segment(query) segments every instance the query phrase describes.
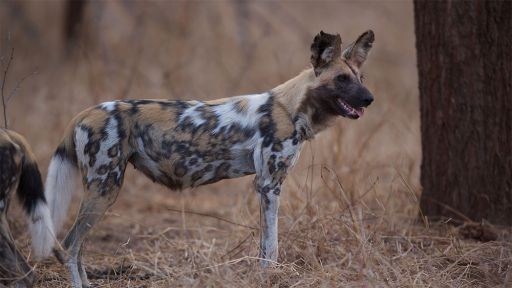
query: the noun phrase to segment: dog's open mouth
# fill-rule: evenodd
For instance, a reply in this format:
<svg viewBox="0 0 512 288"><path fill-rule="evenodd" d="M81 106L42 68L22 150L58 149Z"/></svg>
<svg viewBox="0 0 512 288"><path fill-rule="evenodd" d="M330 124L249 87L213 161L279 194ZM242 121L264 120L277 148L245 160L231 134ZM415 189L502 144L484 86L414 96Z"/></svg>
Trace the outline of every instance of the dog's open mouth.
<svg viewBox="0 0 512 288"><path fill-rule="evenodd" d="M363 115L365 110L361 107L357 108L355 108L351 106L340 98L337 98L336 102L340 111L340 115L351 119L357 119Z"/></svg>

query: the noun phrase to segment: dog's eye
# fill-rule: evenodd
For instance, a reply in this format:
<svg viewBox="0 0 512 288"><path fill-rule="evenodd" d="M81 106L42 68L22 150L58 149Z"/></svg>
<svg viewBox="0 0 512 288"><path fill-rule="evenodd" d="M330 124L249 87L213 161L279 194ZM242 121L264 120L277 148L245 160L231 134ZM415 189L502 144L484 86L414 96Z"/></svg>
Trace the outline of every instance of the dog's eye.
<svg viewBox="0 0 512 288"><path fill-rule="evenodd" d="M336 81L341 82L346 82L350 81L350 76L346 74L341 74L336 77Z"/></svg>

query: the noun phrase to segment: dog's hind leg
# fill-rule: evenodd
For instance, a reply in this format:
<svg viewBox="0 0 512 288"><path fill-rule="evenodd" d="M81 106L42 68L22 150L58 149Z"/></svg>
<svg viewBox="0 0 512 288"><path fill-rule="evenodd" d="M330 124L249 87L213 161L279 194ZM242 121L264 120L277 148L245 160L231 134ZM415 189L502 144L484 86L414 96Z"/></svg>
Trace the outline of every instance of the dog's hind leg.
<svg viewBox="0 0 512 288"><path fill-rule="evenodd" d="M90 284L87 277L87 272L86 274L85 268L82 262L82 256L83 244L82 244L79 251L78 258L77 266L78 270L82 283L82 287L90 287Z"/></svg>
<svg viewBox="0 0 512 288"><path fill-rule="evenodd" d="M76 288L89 287L86 273L82 263L82 255L81 251L86 235L90 230L103 216L106 211L114 202L119 191L119 186L112 185L106 192L102 188L102 193L98 193L96 189L86 188L86 193L82 201L80 209L74 224L70 231L63 242L63 248L65 249L64 262L71 274L72 279L72 287Z"/></svg>
<svg viewBox="0 0 512 288"><path fill-rule="evenodd" d="M0 279L8 279L11 281L10 285L18 287L32 287L35 277L31 267L30 267L21 253L16 247L8 226L6 219L5 210L0 213Z"/></svg>

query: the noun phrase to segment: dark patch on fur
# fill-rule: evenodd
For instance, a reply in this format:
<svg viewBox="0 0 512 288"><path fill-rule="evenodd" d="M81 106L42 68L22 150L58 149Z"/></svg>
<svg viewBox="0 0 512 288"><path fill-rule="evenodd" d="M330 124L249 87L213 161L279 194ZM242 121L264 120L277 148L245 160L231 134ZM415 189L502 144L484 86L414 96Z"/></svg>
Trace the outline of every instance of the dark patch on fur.
<svg viewBox="0 0 512 288"><path fill-rule="evenodd" d="M267 102L259 107L257 111L258 113L262 114L260 120L259 125L258 125L260 133L263 138L263 147L268 147L273 143L276 130L276 125L272 118L273 96L270 96Z"/></svg>
<svg viewBox="0 0 512 288"><path fill-rule="evenodd" d="M189 160L189 165L193 166L197 164L198 162L198 158L194 157Z"/></svg>
<svg viewBox="0 0 512 288"><path fill-rule="evenodd" d="M274 141L275 125L272 120L273 119L269 116L265 116L261 117L259 125L260 133L263 137L263 147L268 147Z"/></svg>
<svg viewBox="0 0 512 288"><path fill-rule="evenodd" d="M218 118L218 114L214 113L210 106L205 104L205 105L196 108L196 111L200 113L201 118L205 120L206 121L202 124L197 127L201 128L206 131L210 131L214 129L218 126L219 121Z"/></svg>
<svg viewBox="0 0 512 288"><path fill-rule="evenodd" d="M283 150L283 146L281 142L275 142L272 146L272 152L281 152Z"/></svg>
<svg viewBox="0 0 512 288"><path fill-rule="evenodd" d="M123 120L121 116L121 114L116 112L118 110L114 110L110 117L114 117L114 118L116 121L117 125L116 129L117 129L118 138L121 139L125 139L127 135L125 129L124 130ZM120 153L122 153L122 145L118 145L118 147L117 147ZM117 103L116 106L117 108Z"/></svg>
<svg viewBox="0 0 512 288"><path fill-rule="evenodd" d="M94 137L94 133L93 129L84 125L78 125L79 129L86 131L88 135L88 141L86 145L84 147L84 154L89 156L89 163L88 163L90 167L93 167L96 161L96 155L100 149L100 144L99 139L95 139L98 137Z"/></svg>
<svg viewBox="0 0 512 288"><path fill-rule="evenodd" d="M22 166L22 170L18 187L18 192L17 194L20 201L23 205L24 210L28 213L30 213L34 210L37 203L40 202L47 203L44 194L44 190L40 172L36 163L28 162L24 162Z"/></svg>
<svg viewBox="0 0 512 288"><path fill-rule="evenodd" d="M204 167L204 168L193 173L191 177L192 185L193 186L197 186L197 181L203 178L204 175L209 172L213 170L213 165L211 164L209 164Z"/></svg>
<svg viewBox="0 0 512 288"><path fill-rule="evenodd" d="M60 157L60 159L70 161L73 165L77 165L77 158L73 147L69 150L67 149L64 143L61 143L57 148L55 152L53 157Z"/></svg>
<svg viewBox="0 0 512 288"><path fill-rule="evenodd" d="M214 178L210 180L216 182L223 179L229 178L229 169L231 168L231 164L227 162L223 162L218 166L217 167L215 171Z"/></svg>
<svg viewBox="0 0 512 288"><path fill-rule="evenodd" d="M188 169L185 164L184 161L179 161L174 168L174 174L178 177L180 178L186 175L188 171Z"/></svg>
<svg viewBox="0 0 512 288"><path fill-rule="evenodd" d="M100 175L105 175L110 169L110 165L105 164L98 167L98 169L96 171L97 174Z"/></svg>
<svg viewBox="0 0 512 288"><path fill-rule="evenodd" d="M314 124L321 125L325 124L330 119L334 116L338 115L339 111L337 110L335 101L339 94L338 94L336 90L330 87L326 84L309 90L306 92L306 96L304 100L299 108L299 112L307 113L309 108L314 112L311 116L311 120Z"/></svg>
<svg viewBox="0 0 512 288"><path fill-rule="evenodd" d="M274 154L272 154L269 158L267 162L267 166L270 174L274 174L274 173L276 170L275 163L276 159L276 155Z"/></svg>
<svg viewBox="0 0 512 288"><path fill-rule="evenodd" d="M0 146L0 201L7 200L9 196L8 194L18 179L19 169L14 156L17 152L16 148L12 145L7 145L3 146ZM7 207L7 202L5 206Z"/></svg>
<svg viewBox="0 0 512 288"><path fill-rule="evenodd" d="M9 203L10 193L14 186L18 180L20 168L16 162L14 157L17 152L16 148L11 144L3 146L0 146L0 201L4 201L4 207L0 208L0 213L2 213L9 208Z"/></svg>
<svg viewBox="0 0 512 288"><path fill-rule="evenodd" d="M119 153L119 149L117 149L121 146L118 144L114 144L113 146L109 148L107 153L110 158L116 157Z"/></svg>
<svg viewBox="0 0 512 288"><path fill-rule="evenodd" d="M316 35L311 46L311 62L314 68L315 74L317 76L319 75L322 68L327 66L332 60L340 57L341 53L341 38L339 34L335 35L325 33L322 31ZM327 49L331 49L331 52L326 59L322 57L324 53Z"/></svg>

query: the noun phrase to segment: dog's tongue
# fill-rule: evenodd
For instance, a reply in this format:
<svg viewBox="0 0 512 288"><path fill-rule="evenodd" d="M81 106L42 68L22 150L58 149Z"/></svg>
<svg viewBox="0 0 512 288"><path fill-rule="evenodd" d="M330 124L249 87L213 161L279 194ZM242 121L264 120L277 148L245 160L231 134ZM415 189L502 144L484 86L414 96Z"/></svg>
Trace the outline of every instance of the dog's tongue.
<svg viewBox="0 0 512 288"><path fill-rule="evenodd" d="M364 108L360 107L362 108L356 108L354 109L356 113L359 117L362 117L364 113Z"/></svg>

